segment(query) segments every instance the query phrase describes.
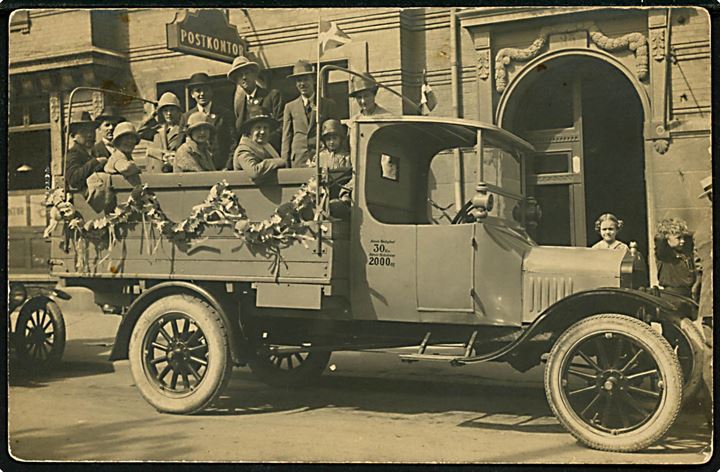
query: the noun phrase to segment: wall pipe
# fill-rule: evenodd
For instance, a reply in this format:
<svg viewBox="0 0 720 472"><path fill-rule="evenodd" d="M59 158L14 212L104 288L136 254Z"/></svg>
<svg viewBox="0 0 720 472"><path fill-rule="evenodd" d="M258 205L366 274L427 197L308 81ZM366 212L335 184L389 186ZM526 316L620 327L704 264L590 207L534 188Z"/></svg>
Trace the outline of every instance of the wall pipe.
<svg viewBox="0 0 720 472"><path fill-rule="evenodd" d="M452 106L452 113L454 117L461 118L460 103L461 84L458 71L459 66L458 55L458 34L456 13L457 9L453 7L450 10L450 23L449 27L450 35L451 86ZM453 151L454 183L454 202L456 211L460 211L465 203L464 193L463 162L463 156L461 150L456 147Z"/></svg>

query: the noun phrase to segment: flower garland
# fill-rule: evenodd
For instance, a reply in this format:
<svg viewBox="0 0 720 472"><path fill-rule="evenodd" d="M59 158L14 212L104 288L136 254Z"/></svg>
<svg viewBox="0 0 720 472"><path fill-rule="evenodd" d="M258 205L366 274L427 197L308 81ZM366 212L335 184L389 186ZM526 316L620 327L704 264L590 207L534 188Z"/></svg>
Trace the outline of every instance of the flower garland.
<svg viewBox="0 0 720 472"><path fill-rule="evenodd" d="M250 222L236 195L230 190L225 180L214 185L203 202L193 207L188 217L177 223L170 220L161 208L155 194L144 185L136 187L131 193L126 202L118 204L113 210L104 216L87 221L77 212L61 187L51 190L46 197L46 204L50 209L50 222L44 233L44 237L49 237L62 220L65 224L66 243L64 249L69 250L68 240L72 239L76 256L76 271L89 273L86 253L88 240L102 245L107 240L107 254L95 266L108 259L108 267L112 269L109 257L116 240L124 238L130 227L139 223L143 224L143 236L150 240L151 234L148 226L158 232L160 236L152 251L156 250L162 238L178 243L188 243L201 237L206 228L213 226L219 227L232 226L234 236L244 241L254 253L262 253L275 256L271 269L277 278L282 260L280 251L298 241L307 247L306 242L316 238L313 228L318 220L327 196L327 190L318 186L314 177L301 187L288 203L281 204L268 219L254 223ZM321 206L316 207L318 190L321 198Z"/></svg>

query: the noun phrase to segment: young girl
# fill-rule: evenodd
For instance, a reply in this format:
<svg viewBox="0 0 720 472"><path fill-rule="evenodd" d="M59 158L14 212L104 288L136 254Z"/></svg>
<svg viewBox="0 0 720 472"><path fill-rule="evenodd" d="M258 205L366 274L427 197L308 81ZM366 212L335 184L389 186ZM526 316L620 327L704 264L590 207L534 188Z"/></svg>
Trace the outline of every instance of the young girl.
<svg viewBox="0 0 720 472"><path fill-rule="evenodd" d="M323 147L320 151L319 155L320 159L320 167L326 167L331 170L351 168L349 153L343 148L347 137L347 132L341 122L335 119L329 119L323 122L321 137ZM316 163L314 157L307 162L307 167L315 167Z"/></svg>
<svg viewBox="0 0 720 472"><path fill-rule="evenodd" d="M666 218L659 223L655 237L655 254L657 262L658 278L659 284L667 291L688 297L692 296L692 289L696 281L696 271L693 259L693 239L684 220L675 218Z"/></svg>
<svg viewBox="0 0 720 472"><path fill-rule="evenodd" d="M608 213L604 213L595 221L595 229L600 235L602 239L591 247L594 249L605 249L622 250L626 251L629 250L628 246L624 243L616 238L618 233L623 226L623 222L617 218L614 214Z"/></svg>

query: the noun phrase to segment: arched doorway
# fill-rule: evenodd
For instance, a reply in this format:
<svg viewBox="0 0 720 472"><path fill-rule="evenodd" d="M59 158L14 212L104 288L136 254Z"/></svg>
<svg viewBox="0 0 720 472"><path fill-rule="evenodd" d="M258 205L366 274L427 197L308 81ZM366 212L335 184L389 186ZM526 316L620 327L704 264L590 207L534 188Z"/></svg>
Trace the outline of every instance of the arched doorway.
<svg viewBox="0 0 720 472"><path fill-rule="evenodd" d="M542 244L588 246L599 240L593 224L600 214L608 212L615 214L626 223L619 237L625 241L636 241L640 250L647 255L648 242L643 127L643 106L633 85L617 68L598 58L577 56L560 57L541 62L516 85L507 99L502 122L503 127L531 142L539 152L529 160L528 193L537 197L544 215L533 236Z"/></svg>

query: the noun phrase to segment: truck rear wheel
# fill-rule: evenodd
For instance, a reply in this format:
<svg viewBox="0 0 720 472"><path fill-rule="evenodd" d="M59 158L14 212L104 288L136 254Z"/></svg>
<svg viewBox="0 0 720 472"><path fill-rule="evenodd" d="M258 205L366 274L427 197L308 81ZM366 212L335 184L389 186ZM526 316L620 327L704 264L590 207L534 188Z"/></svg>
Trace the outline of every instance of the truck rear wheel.
<svg viewBox="0 0 720 472"><path fill-rule="evenodd" d="M317 379L322 374L330 360L331 352L327 351L313 351L311 352L284 354L265 354L257 353L255 357L248 361L248 365L255 376L264 383L277 387L292 387L306 385Z"/></svg>
<svg viewBox="0 0 720 472"><path fill-rule="evenodd" d="M648 325L636 319L624 315L604 314L584 319L574 324L558 338L551 351L545 373L545 390L551 408L562 425L581 442L594 449L622 452L632 452L648 447L663 436L675 421L682 402L682 373L677 357L666 340Z"/></svg>
<svg viewBox="0 0 720 472"><path fill-rule="evenodd" d="M193 296L177 294L165 297L154 302L142 313L132 332L129 348L130 365L135 382L143 397L160 412L179 414L189 414L201 411L212 403L224 390L232 374L232 364L226 328L218 312L205 302Z"/></svg>
<svg viewBox="0 0 720 472"><path fill-rule="evenodd" d="M43 298L33 298L26 302L20 311L13 335L13 344L16 359L22 367L29 369L46 369L58 363L61 359L65 348L66 336L65 322L60 308L54 301Z"/></svg>
<svg viewBox="0 0 720 472"><path fill-rule="evenodd" d="M684 382L683 387L683 398L686 403L696 396L703 383L702 374L704 359L704 336L690 319L676 316L661 323L663 328L663 336L668 342L678 358L683 375Z"/></svg>

